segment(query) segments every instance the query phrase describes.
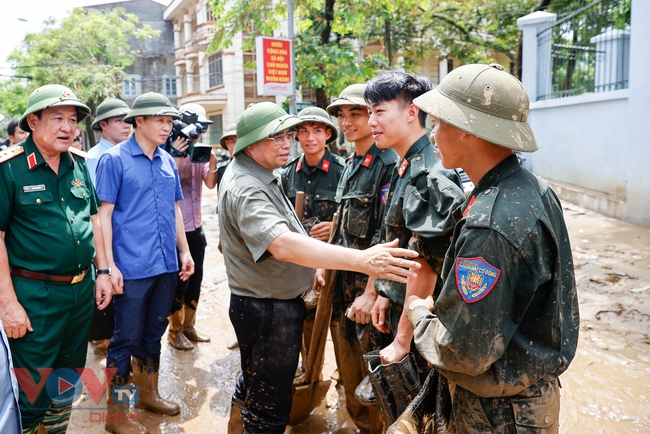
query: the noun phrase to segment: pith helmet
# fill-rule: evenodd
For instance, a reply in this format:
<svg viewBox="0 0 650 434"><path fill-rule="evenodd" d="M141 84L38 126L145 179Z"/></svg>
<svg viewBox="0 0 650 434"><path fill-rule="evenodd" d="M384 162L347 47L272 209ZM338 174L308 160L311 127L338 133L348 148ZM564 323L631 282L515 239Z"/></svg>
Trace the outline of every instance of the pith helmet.
<svg viewBox="0 0 650 434"><path fill-rule="evenodd" d="M363 96L363 94L366 88L366 84L354 84L345 88L341 93L327 108L327 112L332 116L336 115L340 106L347 105L351 105L367 107L367 104Z"/></svg>
<svg viewBox="0 0 650 434"><path fill-rule="evenodd" d="M213 124L213 121L209 120L207 116L205 108L201 105L196 103L189 103L185 104L179 108L179 113L185 112L189 112L198 115L198 122L209 125Z"/></svg>
<svg viewBox="0 0 650 434"><path fill-rule="evenodd" d="M107 120L113 117L124 116L128 114L130 110L125 101L113 98L109 98L105 100L97 107L95 119L90 128L97 131L101 131L101 128L99 124L101 120Z"/></svg>
<svg viewBox="0 0 650 434"><path fill-rule="evenodd" d="M263 102L256 104L252 104L239 116L236 128L236 133L238 140L232 155L236 155L248 146L286 130L294 127L303 122L294 115L289 115L277 104L270 102Z"/></svg>
<svg viewBox="0 0 650 434"><path fill-rule="evenodd" d="M414 99L414 104L427 113L461 130L500 146L510 149L525 152L535 152L539 147L527 119L529 114L529 96L521 82L498 65L471 64L462 66L454 70L443 79L437 88Z"/></svg>
<svg viewBox="0 0 650 434"><path fill-rule="evenodd" d="M226 130L223 133L220 139L220 144L225 150L226 148L226 138L233 136L237 139L237 124L233 124L229 126L228 126Z"/></svg>
<svg viewBox="0 0 650 434"><path fill-rule="evenodd" d="M331 142L335 140L338 136L337 128L332 121L330 115L324 110L318 107L309 107L302 110L298 113L298 118L303 122L314 122L321 123L331 128L332 135L327 142Z"/></svg>
<svg viewBox="0 0 650 434"><path fill-rule="evenodd" d="M169 116L175 119L180 118L179 112L172 106L168 98L161 94L153 92L149 92L141 95L135 99L131 110L124 119L124 122L135 124L135 117L140 116Z"/></svg>
<svg viewBox="0 0 650 434"><path fill-rule="evenodd" d="M33 91L29 97L27 103L26 110L19 122L20 128L27 132L31 132L27 122L27 115L38 112L54 106L71 106L76 108L77 114L77 122L82 122L92 111L80 100L76 96L69 88L61 85L52 84L43 86Z"/></svg>

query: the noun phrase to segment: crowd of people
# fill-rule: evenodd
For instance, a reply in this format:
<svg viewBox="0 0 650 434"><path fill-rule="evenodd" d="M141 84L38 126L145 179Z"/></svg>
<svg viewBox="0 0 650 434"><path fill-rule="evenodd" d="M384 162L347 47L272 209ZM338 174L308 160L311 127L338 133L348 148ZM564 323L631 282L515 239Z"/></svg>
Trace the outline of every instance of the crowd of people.
<svg viewBox="0 0 650 434"><path fill-rule="evenodd" d="M52 370L84 368L89 339L107 357L106 430L120 434L147 433L136 414L141 409L165 415L179 414L181 405L160 395L158 385L163 334L176 350L189 351L211 339L196 328L206 245L201 213L202 187L217 188L220 241L231 294L229 313L242 360L226 429L229 434L283 433L291 420L297 381L314 368L318 378L322 363L314 362L316 329L329 326L334 346L338 380L348 413L361 434L398 433L557 432L559 423L559 375L567 369L577 349L579 316L571 250L559 200L544 182L520 165L513 151L534 152L539 147L528 123L529 98L521 83L498 65L464 65L450 72L435 89L426 77L400 71L384 71L366 83L351 84L324 109L310 106L293 116L271 101L250 105L219 140L232 159L220 163L213 151L202 163L187 156L200 145L201 135L169 139L175 123L185 112L205 131L211 124L202 105L187 104L176 109L165 96L154 92L137 96L132 107L112 97L99 104L91 127L102 138L87 154L73 146L78 125L91 110L63 85L46 85L31 93L23 117L9 123L11 145L0 152L0 314L3 349L0 353L0 432L65 433L73 399L54 399L47 392L29 393L18 386L13 371L36 382ZM346 160L333 153L328 146L341 135L355 148ZM463 169L475 186L465 193L457 168ZM125 401L117 391L138 390L137 401ZM297 140L303 152L291 160L292 143ZM434 125L427 134L427 115Z"/></svg>

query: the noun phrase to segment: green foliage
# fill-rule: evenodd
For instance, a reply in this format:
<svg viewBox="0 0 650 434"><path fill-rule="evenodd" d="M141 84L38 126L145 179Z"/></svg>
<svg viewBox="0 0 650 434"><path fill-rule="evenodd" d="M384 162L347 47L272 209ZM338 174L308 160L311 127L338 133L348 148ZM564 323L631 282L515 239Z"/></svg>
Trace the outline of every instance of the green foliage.
<svg viewBox="0 0 650 434"><path fill-rule="evenodd" d="M97 105L107 97L118 97L121 93L125 67L132 65L137 53L132 50L128 41L131 36L140 39L148 39L159 36L160 31L152 29L149 25L138 27L138 17L133 14L128 14L121 8L103 11L76 8L70 15L59 22L53 19L46 21L45 29L38 33L28 34L17 49L8 57L18 75L31 75L31 80L12 79L0 86L0 110L13 115L22 115L28 95L35 89L43 85L56 83L67 86L94 111ZM88 119L87 128L92 120Z"/></svg>

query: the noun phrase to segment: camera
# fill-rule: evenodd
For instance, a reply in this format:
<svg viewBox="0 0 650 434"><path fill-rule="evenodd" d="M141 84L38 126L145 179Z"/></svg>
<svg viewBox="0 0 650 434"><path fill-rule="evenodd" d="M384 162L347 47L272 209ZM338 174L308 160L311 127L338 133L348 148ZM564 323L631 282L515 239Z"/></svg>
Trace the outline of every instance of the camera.
<svg viewBox="0 0 650 434"><path fill-rule="evenodd" d="M209 162L212 149L210 145L201 144L193 142L203 133L207 130L212 121L206 120L199 122L199 115L188 111L184 111L180 113L180 119L172 121L172 130L169 135L167 140L162 147L174 157L180 157L184 158L189 155L191 163L204 163ZM177 151L173 146L178 137L182 137L189 140L189 146L187 150L183 152Z"/></svg>

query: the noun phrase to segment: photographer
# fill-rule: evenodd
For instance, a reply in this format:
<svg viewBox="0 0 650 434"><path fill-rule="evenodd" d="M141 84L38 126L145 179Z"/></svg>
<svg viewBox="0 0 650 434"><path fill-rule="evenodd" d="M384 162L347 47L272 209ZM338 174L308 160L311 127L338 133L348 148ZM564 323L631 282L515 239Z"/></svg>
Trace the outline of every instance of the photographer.
<svg viewBox="0 0 650 434"><path fill-rule="evenodd" d="M186 235L192 257L195 263L195 273L186 281L178 280L176 291L170 312L168 340L173 347L180 350L189 350L194 348L193 342L207 342L211 339L197 332L194 326L202 281L205 250L207 244L202 226L201 207L202 183L212 190L217 184L217 156L210 151L209 163L194 163L187 153L190 148L199 149L201 136L212 122L207 119L205 109L197 104L186 104L180 108L181 122L191 125L195 124L201 127L194 130L196 139L188 139L181 136L174 141L173 152L178 169L184 198L180 203Z"/></svg>

